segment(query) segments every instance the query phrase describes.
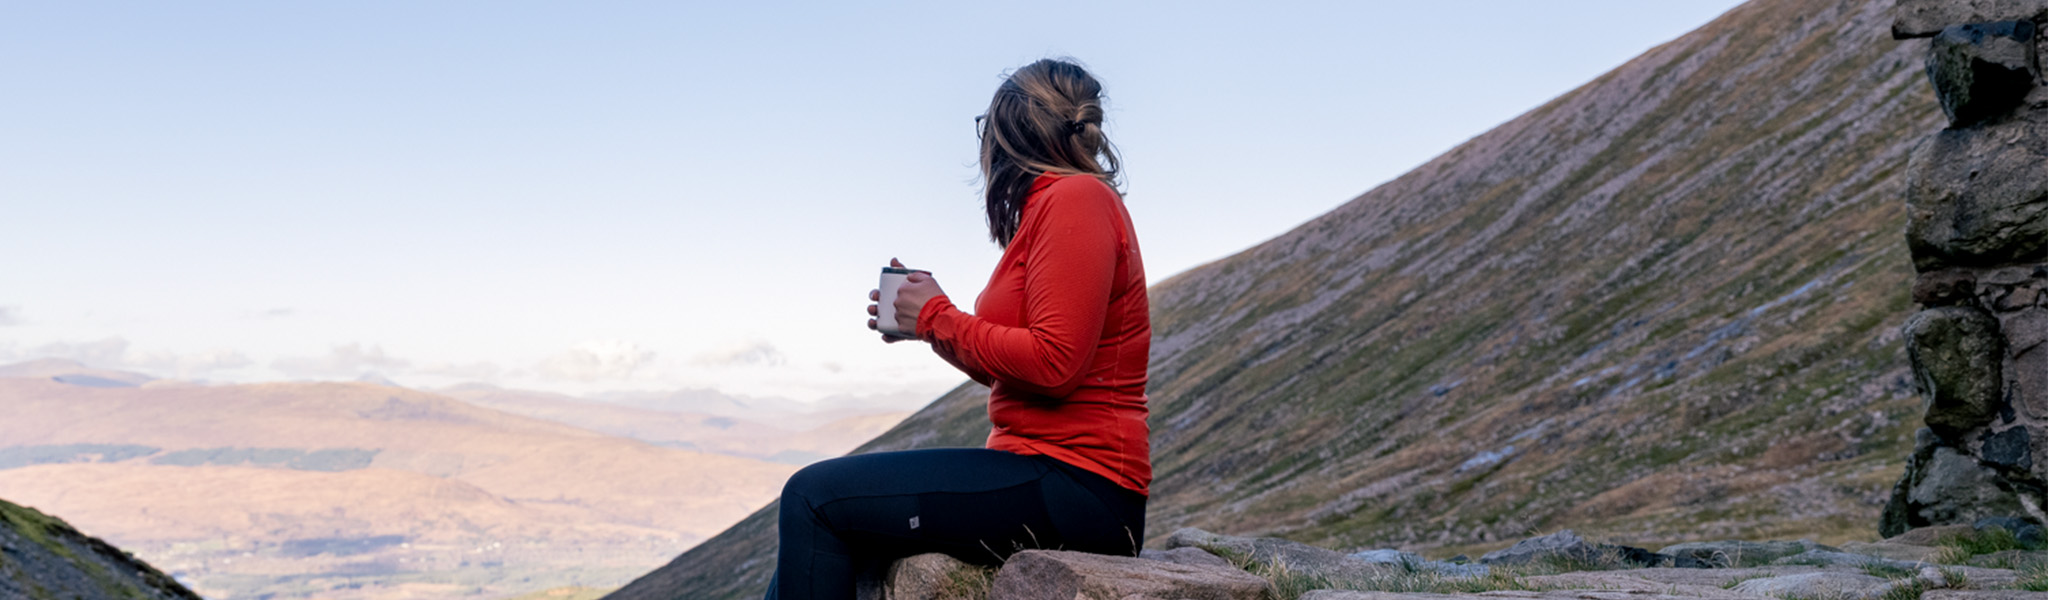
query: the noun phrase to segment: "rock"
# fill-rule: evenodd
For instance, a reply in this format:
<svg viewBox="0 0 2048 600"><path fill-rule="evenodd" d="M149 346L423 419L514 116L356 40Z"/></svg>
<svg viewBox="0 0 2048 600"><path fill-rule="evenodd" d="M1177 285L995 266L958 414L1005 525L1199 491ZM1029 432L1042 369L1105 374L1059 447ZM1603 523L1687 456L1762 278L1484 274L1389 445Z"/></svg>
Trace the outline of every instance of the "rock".
<svg viewBox="0 0 2048 600"><path fill-rule="evenodd" d="M1976 291L1976 276L1972 273L1958 269L1943 270L1919 274L1916 278L1912 294L1916 302L1928 307L1950 306L1967 303L1974 300Z"/></svg>
<svg viewBox="0 0 2048 600"><path fill-rule="evenodd" d="M1974 530L1981 532L1992 529L2003 529L2013 534L2017 541L2030 546L2035 546L2048 541L2048 537L2044 537L2044 530L2040 525L2023 518L2008 516L1995 516L1977 519L1972 525Z"/></svg>
<svg viewBox="0 0 2048 600"><path fill-rule="evenodd" d="M1967 127L2007 113L2020 104L2040 76L2034 45L2035 25L2029 20L2009 20L1952 25L1943 29L1931 42L1926 60L1926 74L1952 127Z"/></svg>
<svg viewBox="0 0 2048 600"><path fill-rule="evenodd" d="M1601 554L1599 547L1586 541L1571 530L1564 530L1555 533L1523 540L1508 548L1487 553L1478 560L1483 564L1495 564L1514 565L1525 564L1549 557L1557 557L1590 562L1600 560Z"/></svg>
<svg viewBox="0 0 2048 600"><path fill-rule="evenodd" d="M1256 562L1285 565L1290 570L1312 576L1332 578L1361 578L1392 572L1390 567L1365 562L1331 550L1275 538L1255 538L1221 535L1192 528L1184 528L1171 534L1166 543L1168 548L1194 547L1222 554L1238 554Z"/></svg>
<svg viewBox="0 0 2048 600"><path fill-rule="evenodd" d="M2040 21L2048 11L2048 0L1899 0L1893 8L1894 21L1891 30L1894 39L1902 39L1934 36L1950 26L1960 24L2020 20Z"/></svg>
<svg viewBox="0 0 2048 600"><path fill-rule="evenodd" d="M1078 598L1125 598L1133 596L1180 600L1259 600L1267 591L1268 581L1233 567L1197 566L1137 558L1052 550L1026 550L1012 556L997 575L990 591L990 597L1008 600L1074 600Z"/></svg>
<svg viewBox="0 0 2048 600"><path fill-rule="evenodd" d="M1434 572L1445 577L1484 577L1490 572L1489 566L1456 562L1463 554L1450 561L1435 561L1427 560L1417 554L1391 549L1377 549L1351 553L1350 558L1373 564L1395 567L1405 570Z"/></svg>
<svg viewBox="0 0 2048 600"><path fill-rule="evenodd" d="M2015 495L2003 488L1997 472L1950 448L1937 446L1917 485L1913 486L1908 496L1909 506L1928 524L1945 524L1968 523L1986 516L2021 514L2024 510Z"/></svg>
<svg viewBox="0 0 2048 600"><path fill-rule="evenodd" d="M1821 567L1794 565L1744 568L1706 569L1662 568L1633 569L1621 572L1630 576L1670 585L1702 586L1725 589L1742 580L1816 572L1821 572Z"/></svg>
<svg viewBox="0 0 2048 600"><path fill-rule="evenodd" d="M885 574L878 578L864 578L857 583L856 596L859 600L941 600L953 597L958 592L952 589L958 579L965 577L979 576L980 567L973 566L945 554L929 553L916 555L894 561L888 567Z"/></svg>
<svg viewBox="0 0 2048 600"><path fill-rule="evenodd" d="M1781 541L1759 542L1730 540L1726 541L1692 542L1673 545L1659 550L1660 554L1670 555L1677 559L1689 559L1713 568L1743 567L1767 564L1772 560L1801 553L1811 549L1822 549L1815 543L1804 541Z"/></svg>
<svg viewBox="0 0 2048 600"><path fill-rule="evenodd" d="M1187 547L1168 550L1145 549L1141 551L1140 558L1193 566L1210 566L1233 567L1230 562L1207 551L1197 548Z"/></svg>
<svg viewBox="0 0 2048 600"><path fill-rule="evenodd" d="M2004 335L2012 352L2016 355L2035 349L2048 341L2048 309L2030 307L2009 313L2000 315L2000 330Z"/></svg>
<svg viewBox="0 0 2048 600"><path fill-rule="evenodd" d="M1916 570L1926 564L1918 561L1902 561L1855 553L1823 550L1811 550L1772 561L1772 565L1798 565L1828 567L1844 566L1849 567L1880 567Z"/></svg>
<svg viewBox="0 0 2048 600"><path fill-rule="evenodd" d="M1938 434L1952 436L1991 423L2003 400L2003 373L2004 342L1999 332L1998 321L1982 310L1974 307L1952 306L1925 310L1911 316L1905 325L1909 358L1923 395L1929 401L1924 422Z"/></svg>
<svg viewBox="0 0 2048 600"><path fill-rule="evenodd" d="M2017 590L1958 590L1939 589L1927 591L1921 596L1921 600L2048 600L2048 592L2032 592Z"/></svg>
<svg viewBox="0 0 2048 600"><path fill-rule="evenodd" d="M1718 598L1751 600L1746 596L1723 588L1725 580L1717 580L1710 583L1676 583L1656 580L1637 576L1637 570L1623 571L1599 571L1577 572L1550 575L1521 577L1520 581L1527 586L1538 589L1548 588L1573 592L1595 590L1603 592L1620 592L1632 594L1656 594L1695 598Z"/></svg>
<svg viewBox="0 0 2048 600"><path fill-rule="evenodd" d="M1378 549L1355 552L1348 556L1368 563L1394 565L1417 565L1428 562L1419 555L1394 549Z"/></svg>
<svg viewBox="0 0 2048 600"><path fill-rule="evenodd" d="M1994 434L1987 432L1982 441L1980 452L1985 462L2007 468L2025 471L2031 468L2030 445L2030 435L2026 426L2016 426Z"/></svg>
<svg viewBox="0 0 2048 600"><path fill-rule="evenodd" d="M1769 596L1781 598L1833 598L1852 599L1873 598L1889 587L1886 579L1859 573L1823 571L1819 572L1753 579L1740 582L1731 589L1736 592L1756 596Z"/></svg>
<svg viewBox="0 0 2048 600"><path fill-rule="evenodd" d="M2048 254L2048 125L2027 118L1971 128L1942 130L1915 149L1908 166L1908 246L1917 270L1925 272L1956 266L1984 267L2037 260Z"/></svg>
<svg viewBox="0 0 2048 600"><path fill-rule="evenodd" d="M1973 526L1965 524L1946 524L1944 525L1919 527L1899 535L1886 539L1884 543L1930 547L1939 546L1944 540L1976 531Z"/></svg>
<svg viewBox="0 0 2048 600"><path fill-rule="evenodd" d="M1849 542L1842 545L1843 552L1881 558L1890 560L1917 563L1930 563L1941 550L1936 547L1924 545L1903 544L1887 542L1872 543L1856 542Z"/></svg>

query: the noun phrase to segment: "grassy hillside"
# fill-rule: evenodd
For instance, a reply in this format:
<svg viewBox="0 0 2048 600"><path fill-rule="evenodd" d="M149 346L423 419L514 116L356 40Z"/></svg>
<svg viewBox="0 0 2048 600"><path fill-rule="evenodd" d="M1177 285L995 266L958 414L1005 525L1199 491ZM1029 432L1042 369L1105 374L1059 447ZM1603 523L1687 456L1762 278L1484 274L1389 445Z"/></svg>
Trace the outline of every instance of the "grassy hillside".
<svg viewBox="0 0 2048 600"><path fill-rule="evenodd" d="M101 540L85 535L62 520L27 507L0 500L0 549L4 549L4 556L0 556L0 598L35 600L198 600L198 596L165 574Z"/></svg>
<svg viewBox="0 0 2048 600"><path fill-rule="evenodd" d="M1565 528L1638 545L1732 537L1874 538L1878 511L1902 468L1921 407L1911 391L1897 328L1911 311L1902 196L1907 153L1941 121L1919 68L1922 45L1889 40L1889 0L1755 0L1276 239L1154 286L1152 413L1155 472L1148 533L1154 541L1179 527L1288 538L1336 548L1397 547L1444 555L1501 546L1527 533ZM635 599L688 589L694 597L753 598L772 570L772 506L614 595ZM865 449L978 444L987 427L979 393L963 386Z"/></svg>

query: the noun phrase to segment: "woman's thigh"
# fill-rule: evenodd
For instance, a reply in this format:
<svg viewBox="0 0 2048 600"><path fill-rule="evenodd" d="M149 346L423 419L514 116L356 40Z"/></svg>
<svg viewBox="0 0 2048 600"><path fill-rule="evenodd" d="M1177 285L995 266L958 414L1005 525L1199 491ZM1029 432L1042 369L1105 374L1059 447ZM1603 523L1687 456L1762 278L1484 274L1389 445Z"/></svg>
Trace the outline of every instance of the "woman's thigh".
<svg viewBox="0 0 2048 600"><path fill-rule="evenodd" d="M1047 477L1062 477L1041 458L983 449L929 449L851 456L817 463L798 472L786 487L784 503L799 499L852 552L870 557L941 551L969 561L994 562L1020 549L1062 547L1064 540L1055 526L1045 492Z"/></svg>

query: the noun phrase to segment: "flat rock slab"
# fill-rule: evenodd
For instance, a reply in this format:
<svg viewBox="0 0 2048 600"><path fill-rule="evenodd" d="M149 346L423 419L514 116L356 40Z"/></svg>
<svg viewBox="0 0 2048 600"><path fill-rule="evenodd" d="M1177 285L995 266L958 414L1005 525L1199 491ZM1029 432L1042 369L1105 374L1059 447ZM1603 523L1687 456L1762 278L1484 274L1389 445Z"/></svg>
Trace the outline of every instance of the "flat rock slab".
<svg viewBox="0 0 2048 600"><path fill-rule="evenodd" d="M1747 580L1737 584L1731 591L1752 596L1769 596L1781 598L1838 598L1849 599L1877 597L1887 590L1892 582L1886 579L1865 574L1834 571L1809 573Z"/></svg>
<svg viewBox="0 0 2048 600"><path fill-rule="evenodd" d="M1921 600L2048 600L2048 592L2032 592L2017 590L1929 590L1922 595Z"/></svg>
<svg viewBox="0 0 2048 600"><path fill-rule="evenodd" d="M1928 565L1923 562L1894 560L1863 554L1817 550L1813 550L1773 561L1772 565L1789 566L1797 565L1818 566L1864 567L1869 566L1915 570Z"/></svg>
<svg viewBox="0 0 2048 600"><path fill-rule="evenodd" d="M1162 561L1065 551L1027 550L1011 556L998 574L990 590L990 598L1002 600L1064 600L1131 597L1182 600L1260 600L1267 591L1268 583L1262 578L1232 567L1186 565Z"/></svg>
<svg viewBox="0 0 2048 600"><path fill-rule="evenodd" d="M1397 571L1399 567L1371 563L1330 550L1282 539L1244 537L1216 534L1193 528L1183 528L1173 533L1166 542L1168 549L1193 548L1230 553L1246 557L1255 562L1282 565L1293 572L1316 577L1352 579L1367 578Z"/></svg>
<svg viewBox="0 0 2048 600"><path fill-rule="evenodd" d="M1723 577L1717 581L1694 583L1671 583L1636 576L1637 570L1576 572L1553 575L1521 577L1520 581L1534 588L1564 588L1558 591L1588 591L1675 596L1695 598L1734 600L1748 600L1754 597L1721 587L1734 579ZM1673 569L1697 571L1699 569Z"/></svg>
<svg viewBox="0 0 2048 600"><path fill-rule="evenodd" d="M1234 567L1228 561L1200 548L1187 547L1168 550L1145 549L1141 551L1140 558L1185 565L1196 566L1223 567Z"/></svg>
<svg viewBox="0 0 2048 600"><path fill-rule="evenodd" d="M1392 592L1328 590L1310 591L1301 596L1301 600L1541 600L1699 600L1698 596L1675 595L1663 593L1646 593L1638 591L1599 590L1559 590L1539 592L1527 591L1502 591L1467 594L1400 593ZM1738 596L1746 599L1755 600L1755 596Z"/></svg>
<svg viewBox="0 0 2048 600"><path fill-rule="evenodd" d="M1772 560L1816 549L1832 549L1807 540L1758 542L1735 540L1694 542L1672 545L1661 549L1657 553L1679 557L1687 558L1712 567L1737 567L1767 564Z"/></svg>
<svg viewBox="0 0 2048 600"><path fill-rule="evenodd" d="M1744 580L1821 572L1823 568L1812 566L1769 566L1767 567L1715 569L1663 568L1638 569L1621 571L1629 576L1663 584L1716 587L1724 589ZM1858 571L1842 569L1846 572Z"/></svg>
<svg viewBox="0 0 2048 600"><path fill-rule="evenodd" d="M1863 555L1898 561L1932 563L1934 556L1941 552L1940 548L1931 546L1902 544L1886 542L1873 543L1857 542L1847 542L1841 548L1843 552Z"/></svg>

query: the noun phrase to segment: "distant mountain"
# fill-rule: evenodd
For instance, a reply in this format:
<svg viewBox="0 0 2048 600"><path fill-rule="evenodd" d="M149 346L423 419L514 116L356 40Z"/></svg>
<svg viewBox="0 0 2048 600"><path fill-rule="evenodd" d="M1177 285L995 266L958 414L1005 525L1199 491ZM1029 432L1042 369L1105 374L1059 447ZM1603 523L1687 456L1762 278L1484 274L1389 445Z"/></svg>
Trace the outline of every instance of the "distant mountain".
<svg viewBox="0 0 2048 600"><path fill-rule="evenodd" d="M39 378L0 378L0 402L9 412L0 422L0 496L50 510L154 562L213 598L295 597L364 598L404 594L426 597L492 596L565 585L611 586L716 532L773 496L794 466L663 447L548 421L508 414L429 393L364 383L292 383L219 386L82 387Z"/></svg>
<svg viewBox="0 0 2048 600"><path fill-rule="evenodd" d="M93 368L73 360L53 358L45 358L0 366L0 377L46 378L72 385L91 387L134 387L152 381L153 377L141 373Z"/></svg>
<svg viewBox="0 0 2048 600"><path fill-rule="evenodd" d="M929 397L909 394L835 395L811 403L776 397L755 397L729 394L709 389L682 389L669 391L615 392L596 394L591 399L613 404L652 410L710 415L764 423L773 423L782 428L801 430L816 428L837 420L881 414L915 411L929 403Z"/></svg>
<svg viewBox="0 0 2048 600"><path fill-rule="evenodd" d="M577 427L666 446L801 465L825 458L842 455L901 421L909 412L881 412L869 405L841 406L825 404L793 405L808 411L801 420L782 415L775 424L833 419L810 428L771 425L730 415L779 415L735 407L725 416L681 411L653 409L581 399L565 395L471 384L439 390L442 394L494 410L573 425Z"/></svg>
<svg viewBox="0 0 2048 600"><path fill-rule="evenodd" d="M4 548L4 560L0 560L0 598L19 599L61 598L72 600L201 600L198 596L162 572L99 539L87 536L63 521L36 510L0 500L0 548Z"/></svg>
<svg viewBox="0 0 2048 600"><path fill-rule="evenodd" d="M1286 538L1336 548L1398 547L1441 555L1494 549L1531 532L1567 528L1644 547L1679 540L1811 537L1831 542L1875 538L1878 513L1900 475L1922 410L1908 379L1898 328L1912 309L1902 196L1909 150L1941 121L1920 68L1924 46L1889 41L1891 0L1754 0L1273 240L1153 287L1152 425L1155 472L1147 536L1155 542L1179 527ZM611 597L757 598L773 568L773 504ZM985 390L963 385L859 451L979 444L986 433ZM1589 30L1532 32L1532 36L1600 35ZM1479 77L1486 65L1450 65Z"/></svg>

